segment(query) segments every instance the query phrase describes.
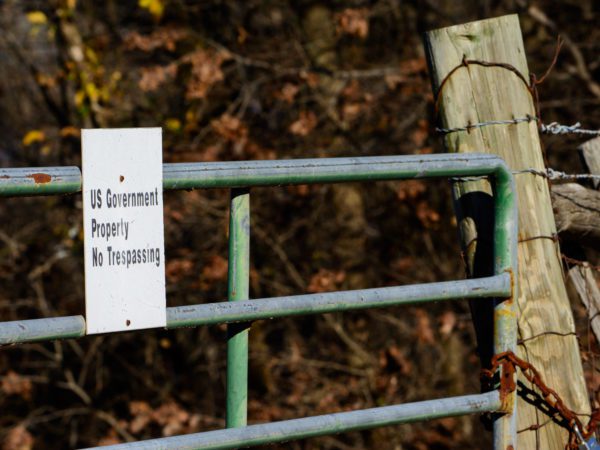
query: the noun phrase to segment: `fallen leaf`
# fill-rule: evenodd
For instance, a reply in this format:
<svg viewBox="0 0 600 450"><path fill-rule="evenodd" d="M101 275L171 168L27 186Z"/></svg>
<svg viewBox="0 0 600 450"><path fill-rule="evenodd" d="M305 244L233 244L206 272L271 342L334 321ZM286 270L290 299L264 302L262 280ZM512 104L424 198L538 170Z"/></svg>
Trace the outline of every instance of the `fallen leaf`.
<svg viewBox="0 0 600 450"><path fill-rule="evenodd" d="M184 30L176 28L170 28L163 27L155 30L151 34L143 35L134 31L126 34L123 42L126 50L140 50L146 52L150 52L157 49L163 48L169 51L175 51L177 42L187 37L187 32Z"/></svg>
<svg viewBox="0 0 600 450"><path fill-rule="evenodd" d="M129 407L130 413L133 417L129 425L129 428L132 433L138 433L148 425L152 420L152 409L148 403L143 401L133 401L129 403Z"/></svg>
<svg viewBox="0 0 600 450"><path fill-rule="evenodd" d="M203 49L199 49L183 57L184 62L191 64L191 76L187 84L186 99L203 99L214 84L224 79L224 75L221 69L222 63L231 57L225 52L216 52Z"/></svg>
<svg viewBox="0 0 600 450"><path fill-rule="evenodd" d="M448 310L442 314L439 320L440 324L439 330L441 335L446 338L454 329L456 327L457 321L456 315L451 311Z"/></svg>
<svg viewBox="0 0 600 450"><path fill-rule="evenodd" d="M3 442L2 450L32 450L34 443L34 438L28 431L24 425L20 424L12 428L6 435Z"/></svg>
<svg viewBox="0 0 600 450"><path fill-rule="evenodd" d="M32 385L32 381L22 376L11 370L4 376L0 384L0 390L7 395L17 395L27 400L31 399Z"/></svg>
<svg viewBox="0 0 600 450"><path fill-rule="evenodd" d="M419 308L415 310L416 322L416 328L415 333L417 338L421 343L426 344L434 344L435 340L433 330L431 326L430 318L428 314L425 310Z"/></svg>
<svg viewBox="0 0 600 450"><path fill-rule="evenodd" d="M429 122L425 119L420 119L417 126L411 135L411 139L415 146L419 148L423 147L423 146L427 139L429 135Z"/></svg>
<svg viewBox="0 0 600 450"><path fill-rule="evenodd" d="M336 15L337 23L337 32L340 34L346 34L356 36L363 39L367 37L369 31L368 10L364 8L356 9L348 8Z"/></svg>
<svg viewBox="0 0 600 450"><path fill-rule="evenodd" d="M228 274L228 261L219 255L213 255L208 258L207 264L203 267L201 275L201 285L202 289L207 290L211 287L214 282L218 281L222 281L226 279Z"/></svg>
<svg viewBox="0 0 600 450"><path fill-rule="evenodd" d="M194 264L191 259L183 258L171 258L167 263L165 268L165 272L167 280L171 283L177 283L187 276L191 275L194 270Z"/></svg>
<svg viewBox="0 0 600 450"><path fill-rule="evenodd" d="M399 184L397 191L397 196L400 201L413 200L419 197L426 192L426 185L422 181L418 180L407 180Z"/></svg>
<svg viewBox="0 0 600 450"><path fill-rule="evenodd" d="M80 129L73 126L68 126L61 128L61 129L59 133L61 137L74 137L76 138L80 137Z"/></svg>
<svg viewBox="0 0 600 450"><path fill-rule="evenodd" d="M317 274L312 276L307 289L310 292L315 293L332 291L338 289L341 284L346 279L346 274L343 270L337 271L333 271L325 269L320 269Z"/></svg>
<svg viewBox="0 0 600 450"><path fill-rule="evenodd" d="M163 0L139 0L138 5L142 8L148 10L153 17L157 20L161 18L164 12L165 6Z"/></svg>
<svg viewBox="0 0 600 450"><path fill-rule="evenodd" d="M394 345L387 348L387 353L394 361L398 366L402 375L409 375L412 370L412 364L408 358L404 354L400 348Z"/></svg>
<svg viewBox="0 0 600 450"><path fill-rule="evenodd" d="M420 201L417 205L416 209L416 213L417 217L421 223L424 227L428 228L440 221L440 217L439 213L434 210L430 207L426 201Z"/></svg>
<svg viewBox="0 0 600 450"><path fill-rule="evenodd" d="M40 11L31 11L26 14L26 17L29 22L34 25L42 25L46 23L47 23L47 18L44 12Z"/></svg>
<svg viewBox="0 0 600 450"><path fill-rule="evenodd" d="M29 146L36 142L40 142L44 141L46 137L44 132L40 130L30 130L32 131L27 132L24 137L23 136L22 142L24 146Z"/></svg>
<svg viewBox="0 0 600 450"><path fill-rule="evenodd" d="M180 406L180 405L173 401L169 401L163 404L153 412L152 417L159 425L163 426L163 436L170 436L183 433L191 415Z"/></svg>
<svg viewBox="0 0 600 450"><path fill-rule="evenodd" d="M145 67L141 69L141 78L138 84L142 91L147 92L155 91L166 82L174 78L177 73L177 64L173 63L165 66L157 66Z"/></svg>
<svg viewBox="0 0 600 450"><path fill-rule="evenodd" d="M289 130L292 134L300 136L306 136L316 127L317 123L317 118L315 114L311 111L301 111L297 120L290 125Z"/></svg>
<svg viewBox="0 0 600 450"><path fill-rule="evenodd" d="M275 96L281 100L282 100L291 105L293 103L296 96L299 91L299 86L291 83L285 83L281 90Z"/></svg>

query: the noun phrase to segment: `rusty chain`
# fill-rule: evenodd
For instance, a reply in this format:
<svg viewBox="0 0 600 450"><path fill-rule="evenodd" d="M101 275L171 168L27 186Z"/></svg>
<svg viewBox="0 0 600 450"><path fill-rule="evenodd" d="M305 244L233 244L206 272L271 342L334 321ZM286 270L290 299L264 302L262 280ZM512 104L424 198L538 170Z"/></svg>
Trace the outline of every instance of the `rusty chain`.
<svg viewBox="0 0 600 450"><path fill-rule="evenodd" d="M516 390L516 383L514 379L514 373L518 367L526 379L538 388L546 404L558 414L566 422L569 433L569 440L565 447L566 450L575 450L579 448L579 433L586 441L592 436L600 421L600 409L593 410L588 423L585 427L576 413L567 407L556 391L545 384L538 370L530 363L518 357L511 351L495 354L492 359L490 369L482 369L482 380L492 382L496 373L500 368L500 394L503 399L507 394Z"/></svg>

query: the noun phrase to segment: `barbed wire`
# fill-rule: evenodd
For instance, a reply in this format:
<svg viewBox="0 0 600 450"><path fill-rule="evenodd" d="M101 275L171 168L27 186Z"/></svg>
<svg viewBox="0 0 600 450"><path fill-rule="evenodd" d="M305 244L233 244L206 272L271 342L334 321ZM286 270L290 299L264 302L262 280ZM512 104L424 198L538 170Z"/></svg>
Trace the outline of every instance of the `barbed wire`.
<svg viewBox="0 0 600 450"><path fill-rule="evenodd" d="M597 130L581 128L582 124L578 122L572 125L566 125L556 122L552 122L549 124L540 123L539 131L544 134L562 135L571 134L576 134L590 136L600 136L600 129ZM465 131L469 132L470 130L492 125L508 125L534 121L539 123L539 118L528 114L524 117L501 120L494 120L475 123L473 124L469 123L465 126L449 128L437 127L435 130L440 133L445 134L461 131Z"/></svg>
<svg viewBox="0 0 600 450"><path fill-rule="evenodd" d="M511 171L515 175L529 173L540 176L552 181L557 180L600 180L600 175L588 174L571 174L561 171L550 168L543 170L539 170L531 168L526 169Z"/></svg>
<svg viewBox="0 0 600 450"><path fill-rule="evenodd" d="M528 115L525 117L502 120L496 120L477 123L472 124L468 123L468 124L462 127L448 128L442 128L440 127L436 128L436 131L441 133L446 134L459 131L469 131L473 129L479 128L490 125L497 125L516 124L524 122L538 121L537 117Z"/></svg>
<svg viewBox="0 0 600 450"><path fill-rule="evenodd" d="M527 168L526 169L514 170L510 172L514 175L531 174L542 177L551 181L563 180L578 181L596 180L600 182L600 175L588 174L579 174L581 173L572 174L550 168L543 169ZM453 177L449 179L452 181L477 181L489 178L488 174L483 176L461 177Z"/></svg>
<svg viewBox="0 0 600 450"><path fill-rule="evenodd" d="M596 136L600 136L600 129L596 130L586 129L581 129L581 124L582 123L578 122L573 125L564 125L557 122L553 122L547 125L545 124L541 124L540 129L541 132L547 134L561 135L568 134L576 134Z"/></svg>

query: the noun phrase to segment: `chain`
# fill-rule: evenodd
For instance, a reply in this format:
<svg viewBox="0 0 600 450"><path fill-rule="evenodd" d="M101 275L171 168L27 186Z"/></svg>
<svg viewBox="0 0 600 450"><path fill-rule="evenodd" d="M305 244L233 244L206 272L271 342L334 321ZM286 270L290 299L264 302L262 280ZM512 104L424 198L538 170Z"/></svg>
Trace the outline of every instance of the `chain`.
<svg viewBox="0 0 600 450"><path fill-rule="evenodd" d="M581 436L584 442L592 436L600 420L600 409L594 410L591 415L588 425L584 426L575 412L567 407L556 391L547 386L542 379L539 371L528 362L519 358L511 351L496 354L492 359L490 368L482 370L482 378L488 381L492 381L499 368L502 368L500 392L501 397L517 389L514 381L510 382L504 381L507 376L511 378L517 368L521 369L522 374L527 380L538 388L544 400L548 406L557 412L567 425L569 433L569 439L565 449L568 450L574 450L579 448L578 442Z"/></svg>

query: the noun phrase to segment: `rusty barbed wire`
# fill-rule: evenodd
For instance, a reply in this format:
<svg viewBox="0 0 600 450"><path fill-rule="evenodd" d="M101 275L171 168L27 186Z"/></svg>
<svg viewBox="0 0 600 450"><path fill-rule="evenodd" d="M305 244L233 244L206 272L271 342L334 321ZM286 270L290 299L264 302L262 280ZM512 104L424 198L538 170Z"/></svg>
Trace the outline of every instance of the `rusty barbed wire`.
<svg viewBox="0 0 600 450"><path fill-rule="evenodd" d="M538 118L530 115L526 115L525 117L502 120L493 120L484 122L474 123L473 124L469 123L463 127L447 128L437 127L435 130L440 133L446 134L458 131L465 131L470 132L470 130L487 126L492 125L501 125L516 124L525 122L526 123L539 120Z"/></svg>
<svg viewBox="0 0 600 450"><path fill-rule="evenodd" d="M590 269L595 271L600 272L600 266L594 265L586 261L581 260L570 257L564 254L561 254L562 259L568 264L570 264L578 266L590 268Z"/></svg>
<svg viewBox="0 0 600 450"><path fill-rule="evenodd" d="M554 242L559 242L559 237L557 233L555 233L551 235L540 235L528 237L519 238L518 243L522 243L540 239L546 239L550 240Z"/></svg>
<svg viewBox="0 0 600 450"><path fill-rule="evenodd" d="M517 345L521 345L525 346L525 343L539 338L551 335L551 336L566 337L572 336L577 338L579 340L577 333L575 331L571 332L547 331L546 331L524 338L517 340Z"/></svg>
<svg viewBox="0 0 600 450"><path fill-rule="evenodd" d="M559 54L563 44L563 39L559 34L553 58L549 66L543 75L538 79L534 73L529 74L529 80L513 65L506 63L468 59L464 54L460 63L447 73L440 83L439 87L435 93L434 104L435 115L437 116L439 112L441 94L449 79L460 69L464 67L468 69L469 65L476 65L484 67L495 67L504 69L514 73L517 77L525 86L532 98L536 115L536 120L539 120L540 115L539 97L537 89L537 85L543 83L557 63Z"/></svg>
<svg viewBox="0 0 600 450"><path fill-rule="evenodd" d="M539 79L533 72L529 76L529 82L524 74L511 64L498 62L485 61L473 59L469 59L464 55L460 63L447 73L440 83L439 87L435 93L434 104L434 109L436 117L439 113L441 99L443 90L452 76L461 68L467 68L472 65L487 67L495 67L504 69L514 73L517 77L525 86L532 98L536 115L534 116L528 114L524 117L508 119L499 119L484 121L476 123L468 123L463 126L445 128L441 127L436 127L437 132L445 134L462 131L469 132L474 129L492 125L509 125L513 124L526 123L534 121L539 123L539 132L546 134L560 135L573 134L592 136L600 136L600 129L584 129L579 121L572 125L566 125L555 122L548 124L541 123L541 116L537 86L544 82L558 61L559 54L564 42L560 36L558 36L553 58L549 66L543 75Z"/></svg>
<svg viewBox="0 0 600 450"><path fill-rule="evenodd" d="M600 421L600 409L593 410L587 426L583 425L576 412L568 408L557 392L545 384L538 370L530 363L520 358L510 351L506 351L495 355L492 359L490 368L481 370L482 380L492 383L497 372L500 368L500 392L501 398L516 390L516 383L513 378L517 368L519 368L524 377L533 385L538 388L545 403L562 418L569 433L569 439L564 450L575 450L579 448L579 433L583 438L583 442L589 439L594 433Z"/></svg>
<svg viewBox="0 0 600 450"><path fill-rule="evenodd" d="M434 103L434 110L437 117L440 107L440 100L442 96L441 94L451 78L460 68L467 68L471 65L476 65L484 67L496 67L508 70L516 75L520 81L522 81L535 102L536 96L533 91L535 89L535 85L540 83L534 83L533 80L527 81L526 77L516 68L512 65L507 63L494 62L471 59L467 59L466 55L463 55L461 62L446 74L446 75L442 80L435 94Z"/></svg>

